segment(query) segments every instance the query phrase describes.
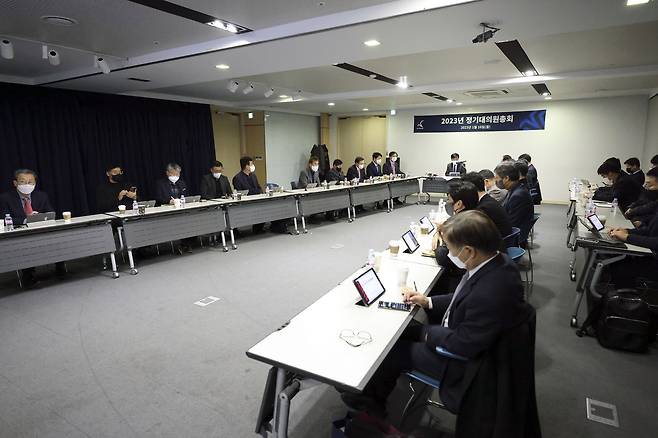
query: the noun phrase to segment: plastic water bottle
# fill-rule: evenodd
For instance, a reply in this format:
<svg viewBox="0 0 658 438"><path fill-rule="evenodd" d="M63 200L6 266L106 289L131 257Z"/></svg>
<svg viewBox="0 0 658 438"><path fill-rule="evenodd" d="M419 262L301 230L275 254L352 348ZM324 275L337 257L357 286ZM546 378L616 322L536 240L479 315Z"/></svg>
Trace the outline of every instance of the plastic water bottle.
<svg viewBox="0 0 658 438"><path fill-rule="evenodd" d="M612 202L612 212L614 215L617 211L619 206L618 199L616 198L614 198Z"/></svg>
<svg viewBox="0 0 658 438"><path fill-rule="evenodd" d="M374 267L375 263L375 253L374 249L369 249L367 262L368 266L373 267Z"/></svg>
<svg viewBox="0 0 658 438"><path fill-rule="evenodd" d="M139 206L137 201L136 198L133 202L132 206L132 210L137 211L139 208Z"/></svg>
<svg viewBox="0 0 658 438"><path fill-rule="evenodd" d="M269 185L266 185L265 190L265 194L269 196L270 192L270 188Z"/></svg>
<svg viewBox="0 0 658 438"><path fill-rule="evenodd" d="M180 199L180 204L181 208L184 208L185 206L186 201L185 200L185 196L181 194Z"/></svg>
<svg viewBox="0 0 658 438"><path fill-rule="evenodd" d="M13 229L13 220L10 214L6 214L6 215L4 219L4 223L5 231L12 231Z"/></svg>

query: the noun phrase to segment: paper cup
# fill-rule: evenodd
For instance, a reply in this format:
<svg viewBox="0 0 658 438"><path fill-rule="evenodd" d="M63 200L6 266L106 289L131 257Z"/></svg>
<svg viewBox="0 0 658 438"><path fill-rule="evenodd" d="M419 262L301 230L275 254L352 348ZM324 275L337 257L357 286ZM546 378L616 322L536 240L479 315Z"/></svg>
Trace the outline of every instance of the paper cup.
<svg viewBox="0 0 658 438"><path fill-rule="evenodd" d="M390 253L394 258L398 255L400 247L400 242L397 240L392 240L390 241L389 242L389 249Z"/></svg>
<svg viewBox="0 0 658 438"><path fill-rule="evenodd" d="M181 203L180 199L174 199L174 207L176 208L180 208L181 204Z"/></svg>
<svg viewBox="0 0 658 438"><path fill-rule="evenodd" d="M378 252L379 253L375 253L375 261L374 268L376 272L379 272L381 268L382 254Z"/></svg>
<svg viewBox="0 0 658 438"><path fill-rule="evenodd" d="M124 205L119 205L118 208L118 210L120 214L124 214L126 210L126 206Z"/></svg>
<svg viewBox="0 0 658 438"><path fill-rule="evenodd" d="M72 215L70 211L65 211L61 213L64 220L69 221L71 220Z"/></svg>
<svg viewBox="0 0 658 438"><path fill-rule="evenodd" d="M421 235L428 235L429 233L429 226L425 224L422 224L420 230L421 231Z"/></svg>

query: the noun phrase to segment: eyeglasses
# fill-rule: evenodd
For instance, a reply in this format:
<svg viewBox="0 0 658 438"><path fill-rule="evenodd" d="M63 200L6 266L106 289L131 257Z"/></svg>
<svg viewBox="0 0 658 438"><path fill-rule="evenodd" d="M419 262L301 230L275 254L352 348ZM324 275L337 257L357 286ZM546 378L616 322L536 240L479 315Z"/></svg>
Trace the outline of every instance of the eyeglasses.
<svg viewBox="0 0 658 438"><path fill-rule="evenodd" d="M372 342L372 337L370 333L365 331L360 331L356 332L350 329L345 329L340 332L339 338L346 342L348 344L353 347L359 347L366 344Z"/></svg>

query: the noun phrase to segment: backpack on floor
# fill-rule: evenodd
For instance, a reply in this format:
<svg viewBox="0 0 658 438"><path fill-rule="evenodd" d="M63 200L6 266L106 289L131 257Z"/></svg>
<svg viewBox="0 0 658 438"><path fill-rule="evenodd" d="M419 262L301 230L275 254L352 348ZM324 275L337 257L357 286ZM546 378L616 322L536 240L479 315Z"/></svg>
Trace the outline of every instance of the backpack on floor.
<svg viewBox="0 0 658 438"><path fill-rule="evenodd" d="M619 289L610 291L602 296L599 305L600 311L596 325L596 335L599 343L605 348L618 349L636 352L645 352L652 339L651 328L651 317L649 307L643 297L641 292L634 289Z"/></svg>

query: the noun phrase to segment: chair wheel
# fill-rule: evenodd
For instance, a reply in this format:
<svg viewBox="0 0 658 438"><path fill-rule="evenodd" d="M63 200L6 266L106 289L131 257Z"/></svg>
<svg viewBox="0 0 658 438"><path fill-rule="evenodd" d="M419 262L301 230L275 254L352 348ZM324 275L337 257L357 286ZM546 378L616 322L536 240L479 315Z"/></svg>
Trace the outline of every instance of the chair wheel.
<svg viewBox="0 0 658 438"><path fill-rule="evenodd" d="M112 274L112 278L115 279L119 278L119 273L117 272L113 272Z"/></svg>
<svg viewBox="0 0 658 438"><path fill-rule="evenodd" d="M570 322L570 326L574 328L578 327L577 317L572 317ZM580 336L582 336L581 334Z"/></svg>
<svg viewBox="0 0 658 438"><path fill-rule="evenodd" d="M136 275L138 274L138 270L134 268L133 267L130 271L131 276L132 275Z"/></svg>
<svg viewBox="0 0 658 438"><path fill-rule="evenodd" d="M238 246L237 248L237 245L232 245L233 250L237 250Z"/></svg>

